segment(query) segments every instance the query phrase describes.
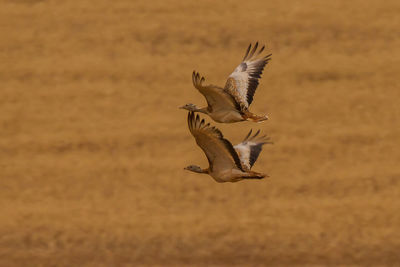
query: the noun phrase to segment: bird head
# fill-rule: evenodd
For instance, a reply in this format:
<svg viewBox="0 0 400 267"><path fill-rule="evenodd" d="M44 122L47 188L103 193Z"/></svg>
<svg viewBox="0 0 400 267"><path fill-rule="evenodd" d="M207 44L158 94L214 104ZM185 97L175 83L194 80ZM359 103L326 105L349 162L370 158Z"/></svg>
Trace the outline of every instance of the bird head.
<svg viewBox="0 0 400 267"><path fill-rule="evenodd" d="M203 170L198 166L194 165L190 165L184 168L184 170L186 170L198 173L203 173Z"/></svg>
<svg viewBox="0 0 400 267"><path fill-rule="evenodd" d="M186 104L178 108L181 109L185 109L191 111L196 111L197 109L196 105L189 103L190 104Z"/></svg>

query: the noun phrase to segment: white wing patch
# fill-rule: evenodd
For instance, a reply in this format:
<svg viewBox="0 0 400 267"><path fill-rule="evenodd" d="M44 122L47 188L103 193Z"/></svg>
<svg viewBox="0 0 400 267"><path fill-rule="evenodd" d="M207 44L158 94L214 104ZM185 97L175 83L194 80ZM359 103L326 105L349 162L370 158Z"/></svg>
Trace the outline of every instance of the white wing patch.
<svg viewBox="0 0 400 267"><path fill-rule="evenodd" d="M234 148L236 151L240 159L243 169L248 170L252 169L251 168L250 164L250 146L249 146L245 144L241 143L239 144L234 146Z"/></svg>
<svg viewBox="0 0 400 267"><path fill-rule="evenodd" d="M239 144L235 145L234 148L238 155L242 165L243 169L250 170L256 161L262 149L263 145L268 143L271 144L269 137L265 136L258 137L260 130L259 130L251 137L252 131L251 129L250 131L243 141Z"/></svg>
<svg viewBox="0 0 400 267"><path fill-rule="evenodd" d="M248 108L252 102L255 91L259 83L259 78L261 78L261 75L265 66L271 58L270 59L271 54L260 58L258 57L266 46L263 46L257 53L256 51L258 47L258 41L251 51L251 43L249 46L244 57L242 62L238 65L228 78L224 90L233 96L239 105L243 108Z"/></svg>

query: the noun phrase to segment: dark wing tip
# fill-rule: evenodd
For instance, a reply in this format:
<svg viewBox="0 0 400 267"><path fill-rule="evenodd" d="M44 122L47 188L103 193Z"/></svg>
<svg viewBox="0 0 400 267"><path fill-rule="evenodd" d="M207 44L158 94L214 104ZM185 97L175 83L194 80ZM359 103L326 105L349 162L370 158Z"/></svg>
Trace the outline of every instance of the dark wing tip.
<svg viewBox="0 0 400 267"><path fill-rule="evenodd" d="M196 87L196 73L197 72L193 71L192 76L192 81L194 86Z"/></svg>
<svg viewBox="0 0 400 267"><path fill-rule="evenodd" d="M258 46L259 48L259 42L257 41L254 45L253 47L251 43L250 43L247 49L244 57L242 61L245 61L259 55L265 50L266 46L264 45L257 51ZM272 55L270 54L262 58L265 59L266 59L270 57Z"/></svg>
<svg viewBox="0 0 400 267"><path fill-rule="evenodd" d="M249 105L252 103L254 96L256 90L259 84L259 79L260 79L263 72L265 66L268 62L270 58L266 59L260 60L258 62L254 63L254 69L250 74L248 80L248 81L247 100Z"/></svg>
<svg viewBox="0 0 400 267"><path fill-rule="evenodd" d="M260 134L260 129L253 135L252 139L253 139L258 136L259 132Z"/></svg>
<svg viewBox="0 0 400 267"><path fill-rule="evenodd" d="M252 167L258 158L260 153L262 150L263 143L257 143L259 144L250 147L250 157L249 161L250 167Z"/></svg>
<svg viewBox="0 0 400 267"><path fill-rule="evenodd" d="M193 126L194 112L190 111L189 110L187 118L188 126L189 130L192 131Z"/></svg>
<svg viewBox="0 0 400 267"><path fill-rule="evenodd" d="M243 142L247 141L252 132L252 129L250 129L249 133L247 135L243 140L242 142Z"/></svg>
<svg viewBox="0 0 400 267"><path fill-rule="evenodd" d="M258 41L257 41L254 46L252 50L249 55L249 58L252 58L256 51L258 47Z"/></svg>
<svg viewBox="0 0 400 267"><path fill-rule="evenodd" d="M249 163L251 167L252 167L258 158L264 144L272 144L272 143L267 135L259 136L260 130L259 130L252 136L250 136L249 141L253 141L257 143L255 144L250 146L250 154Z"/></svg>
<svg viewBox="0 0 400 267"><path fill-rule="evenodd" d="M261 54L264 50L265 49L265 45L264 44L258 52L257 55Z"/></svg>
<svg viewBox="0 0 400 267"><path fill-rule="evenodd" d="M203 127L205 124L205 120L203 119L201 119L199 127Z"/></svg>
<svg viewBox="0 0 400 267"><path fill-rule="evenodd" d="M248 55L251 48L251 43L250 43L247 49L244 57L242 61L245 61Z"/></svg>

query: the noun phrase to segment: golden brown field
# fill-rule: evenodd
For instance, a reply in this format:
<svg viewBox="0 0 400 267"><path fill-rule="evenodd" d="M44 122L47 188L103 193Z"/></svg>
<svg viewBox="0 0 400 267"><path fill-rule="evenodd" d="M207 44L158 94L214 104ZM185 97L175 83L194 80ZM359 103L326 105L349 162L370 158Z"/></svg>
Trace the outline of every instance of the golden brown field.
<svg viewBox="0 0 400 267"><path fill-rule="evenodd" d="M220 1L88 1L7 0L0 3L0 266L265 266L317 265L368 266L400 266L400 19L400 5L398 1ZM270 120L263 123L214 124L235 144L253 127L269 134L276 144L266 145L253 170L268 173L270 178L258 181L218 184L211 177L185 172L182 168L192 163L207 167L207 160L187 129L185 112L176 108L186 103L205 104L205 99L192 87L191 74L195 69L205 76L208 82L223 86L227 77L240 62L249 43L257 41L267 44L272 60L266 67L251 108L255 114L269 113Z"/></svg>

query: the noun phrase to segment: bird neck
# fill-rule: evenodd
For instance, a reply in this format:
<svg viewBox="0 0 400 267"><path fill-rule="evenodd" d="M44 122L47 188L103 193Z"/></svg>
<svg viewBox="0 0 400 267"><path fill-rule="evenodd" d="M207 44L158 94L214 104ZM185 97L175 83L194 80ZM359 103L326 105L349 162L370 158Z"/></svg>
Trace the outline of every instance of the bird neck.
<svg viewBox="0 0 400 267"><path fill-rule="evenodd" d="M209 172L209 168L205 169L203 169L202 168L201 173L208 174Z"/></svg>
<svg viewBox="0 0 400 267"><path fill-rule="evenodd" d="M206 114L208 114L208 112L207 107L202 108L198 108L196 107L195 111L198 112Z"/></svg>
<svg viewBox="0 0 400 267"><path fill-rule="evenodd" d="M198 169L192 170L193 172L207 174L209 173L209 169L208 168L206 169L202 169L199 167Z"/></svg>

